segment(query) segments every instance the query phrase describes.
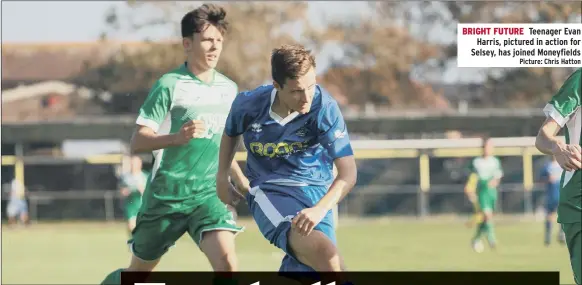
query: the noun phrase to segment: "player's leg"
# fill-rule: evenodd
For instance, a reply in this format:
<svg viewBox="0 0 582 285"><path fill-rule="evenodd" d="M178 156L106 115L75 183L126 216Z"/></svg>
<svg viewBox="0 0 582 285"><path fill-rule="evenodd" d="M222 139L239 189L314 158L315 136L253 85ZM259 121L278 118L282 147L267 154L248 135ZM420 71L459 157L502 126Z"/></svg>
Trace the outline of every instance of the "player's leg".
<svg viewBox="0 0 582 285"><path fill-rule="evenodd" d="M19 214L19 209L16 201L10 201L7 206L6 212L8 219L8 225L15 225L17 222L17 218Z"/></svg>
<svg viewBox="0 0 582 285"><path fill-rule="evenodd" d="M486 235L487 239L488 242L491 248L496 248L497 242L495 232L493 219L493 215L494 207L492 206L488 208L485 208L483 211L484 227L484 231Z"/></svg>
<svg viewBox="0 0 582 285"><path fill-rule="evenodd" d="M139 214L139 209L140 205L128 204L127 204L125 210L124 208L125 213L125 216L127 223L128 230L130 234L133 232L136 227L138 212Z"/></svg>
<svg viewBox="0 0 582 285"><path fill-rule="evenodd" d="M484 226L485 228L483 210L482 206L486 204L486 200L485 202L486 197L482 196L478 196L477 198L475 209L478 209L479 214L482 218L477 225L475 233L472 239L472 242L474 249L476 246L480 241L481 237L484 232Z"/></svg>
<svg viewBox="0 0 582 285"><path fill-rule="evenodd" d="M475 225L480 225L482 221L482 213L479 207L479 203L478 202L474 202L473 205L473 212L467 224L468 227L471 227Z"/></svg>
<svg viewBox="0 0 582 285"><path fill-rule="evenodd" d="M497 199L496 195L489 193L485 195L484 203L480 206L482 210L483 214L483 225L484 223L483 231L487 238L488 243L491 248L496 248L497 242L495 233L493 217Z"/></svg>
<svg viewBox="0 0 582 285"><path fill-rule="evenodd" d="M477 228L474 236L472 240L472 246L475 251L480 252L483 250L483 246L480 240L481 236L485 234L490 245L493 249L496 245L495 234L493 226L493 212L495 207L496 199L491 195L487 194L483 194L478 196L478 201L482 219Z"/></svg>
<svg viewBox="0 0 582 285"><path fill-rule="evenodd" d="M206 256L210 263L214 271L237 271L238 267L235 246L235 235L245 230L237 225L233 213L229 210L225 204L221 202L217 196L214 195L210 197L189 216L188 232L192 238Z"/></svg>
<svg viewBox="0 0 582 285"><path fill-rule="evenodd" d="M325 271L340 270L342 262L335 245L336 241L333 223L333 215L330 210L323 220L316 226L314 231L307 237L303 237L291 230L291 221L298 212L313 205L313 201L306 196L299 187L285 187L273 185L265 185L252 188L248 197L249 208L260 230L264 237L287 254L284 259L279 271ZM327 190L321 186L319 197Z"/></svg>
<svg viewBox="0 0 582 285"><path fill-rule="evenodd" d="M175 215L161 216L138 215L135 228L132 234L132 238L128 241L133 257L128 270L135 271L151 271L159 261L159 260L175 243L186 231L188 226L188 218L186 215L174 214Z"/></svg>
<svg viewBox="0 0 582 285"><path fill-rule="evenodd" d="M311 234L307 236L302 236L296 229L292 228L288 233L288 242L291 252L297 260L318 271L338 272L343 270L344 266L342 258L337 247L337 239L335 233L335 221L333 211L326 214L326 215ZM304 206L311 207L324 196L326 192L320 187L303 187L303 191L311 200L309 205Z"/></svg>
<svg viewBox="0 0 582 285"><path fill-rule="evenodd" d="M568 248L570 259L575 281L576 284L581 285L582 283L582 223L569 223L567 224L562 224L562 228L565 234L566 238L566 243Z"/></svg>
<svg viewBox="0 0 582 285"><path fill-rule="evenodd" d="M127 226L130 234L132 233L136 226L137 218L139 211L141 207L141 198L137 199L134 198L129 201L125 204L124 212L127 223Z"/></svg>
<svg viewBox="0 0 582 285"><path fill-rule="evenodd" d="M552 225L556 223L557 209L559 204L559 200L556 200L551 202L551 204L547 205L547 212L552 214L551 215L550 220L550 224L549 228L546 226L549 232L548 236L551 236L552 229ZM557 241L561 244L565 244L566 242L566 238L563 230L561 226L558 226L557 229L558 229L557 234Z"/></svg>
<svg viewBox="0 0 582 285"><path fill-rule="evenodd" d="M138 215L135 228L132 234L132 238L128 241L132 253L132 257L128 267L118 269L108 275L101 284L121 284L121 271L131 271L148 272L153 270L157 265L161 258L176 241L186 232L188 225L188 221L187 216L180 216L176 215L170 216L158 216Z"/></svg>
<svg viewBox="0 0 582 285"><path fill-rule="evenodd" d="M342 271L342 259L333 241L322 231L315 230L309 236L303 236L294 229L291 229L288 233L288 242L290 250L294 257L302 263L310 267L319 272L322 271L327 272Z"/></svg>
<svg viewBox="0 0 582 285"><path fill-rule="evenodd" d="M25 225L29 225L29 221L30 223L28 212L22 212L19 217L22 224L23 223Z"/></svg>
<svg viewBox="0 0 582 285"><path fill-rule="evenodd" d="M21 223L25 225L27 225L29 224L29 220L28 207L27 202L24 200L21 201L21 202L19 214L19 218Z"/></svg>
<svg viewBox="0 0 582 285"><path fill-rule="evenodd" d="M8 203L7 209L7 213L9 225L14 225L18 223L19 221L25 225L28 224L28 206L25 200L13 200Z"/></svg>
<svg viewBox="0 0 582 285"><path fill-rule="evenodd" d="M556 221L556 217L557 203L553 201L549 200L545 202L545 207L546 215L545 220L544 245L549 246L551 242L551 238L553 225Z"/></svg>
<svg viewBox="0 0 582 285"><path fill-rule="evenodd" d="M318 272L336 272L336 274L323 276L319 276L317 279L328 277L337 284L353 284L340 273L347 270L343 259L337 247L337 240L334 226L333 213L329 212L324 218L308 236L301 235L296 229L292 228L288 233L288 258L283 263L281 267L282 271L302 271L301 267L297 267L297 265L305 265Z"/></svg>

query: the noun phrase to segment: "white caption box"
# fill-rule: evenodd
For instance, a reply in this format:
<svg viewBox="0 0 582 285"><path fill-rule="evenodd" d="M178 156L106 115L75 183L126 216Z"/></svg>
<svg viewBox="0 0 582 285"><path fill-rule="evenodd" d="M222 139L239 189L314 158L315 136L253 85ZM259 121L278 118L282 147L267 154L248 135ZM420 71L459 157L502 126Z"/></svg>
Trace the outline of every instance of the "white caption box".
<svg viewBox="0 0 582 285"><path fill-rule="evenodd" d="M457 67L582 67L582 24L457 24Z"/></svg>

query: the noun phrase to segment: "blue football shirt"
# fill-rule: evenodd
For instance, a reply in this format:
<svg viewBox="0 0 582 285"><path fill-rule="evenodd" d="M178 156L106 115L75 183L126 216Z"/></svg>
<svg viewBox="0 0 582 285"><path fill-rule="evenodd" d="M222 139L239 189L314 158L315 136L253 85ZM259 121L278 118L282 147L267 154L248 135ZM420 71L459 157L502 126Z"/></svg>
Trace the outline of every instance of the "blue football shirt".
<svg viewBox="0 0 582 285"><path fill-rule="evenodd" d="M231 137L242 135L247 152L247 161L245 174L249 179L252 187L265 183L300 186L315 185L330 185L333 181L333 160L353 154L346 125L337 102L321 87L317 85L310 111L304 115L295 112L283 119L272 111L271 107L277 92L273 85L264 85L252 90L239 93L233 103L226 122L225 133Z"/></svg>

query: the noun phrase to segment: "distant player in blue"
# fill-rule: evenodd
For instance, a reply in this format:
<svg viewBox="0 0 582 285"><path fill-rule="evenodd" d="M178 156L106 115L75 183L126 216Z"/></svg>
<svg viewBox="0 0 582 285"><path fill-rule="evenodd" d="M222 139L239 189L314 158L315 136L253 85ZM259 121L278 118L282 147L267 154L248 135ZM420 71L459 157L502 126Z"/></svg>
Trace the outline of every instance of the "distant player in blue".
<svg viewBox="0 0 582 285"><path fill-rule="evenodd" d="M559 202L561 176L563 171L553 155L551 159L543 165L541 176L542 180L546 186L545 193L545 204L544 204L546 213L545 228L545 234L544 245L549 246L551 242L552 225L556 222L556 213ZM560 243L564 243L565 239L563 231L560 228L558 235L558 240Z"/></svg>
<svg viewBox="0 0 582 285"><path fill-rule="evenodd" d="M336 246L332 209L354 186L357 176L357 169L346 125L337 103L323 88L316 84L315 61L309 50L297 45L285 45L274 50L271 59L273 85L261 86L254 90L240 93L234 101L227 120L220 147L219 170L217 177L217 192L222 201L229 204L233 199L228 189L228 172L241 134L248 153L246 175L250 181L248 193L244 193L255 221L264 237L286 253L279 270L287 272L292 271L312 272L337 271L344 269L343 262ZM333 169L334 163L337 169L337 176L334 180Z"/></svg>

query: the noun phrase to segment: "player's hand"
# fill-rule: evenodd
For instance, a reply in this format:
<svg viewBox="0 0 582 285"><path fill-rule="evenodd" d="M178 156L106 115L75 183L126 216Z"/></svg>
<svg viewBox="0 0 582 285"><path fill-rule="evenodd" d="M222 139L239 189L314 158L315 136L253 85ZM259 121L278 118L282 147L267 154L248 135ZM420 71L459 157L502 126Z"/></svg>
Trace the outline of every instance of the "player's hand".
<svg viewBox="0 0 582 285"><path fill-rule="evenodd" d="M204 121L200 120L191 120L182 125L179 132L175 134L175 141L177 145L182 145L188 143L192 139L201 137L206 131L206 127Z"/></svg>
<svg viewBox="0 0 582 285"><path fill-rule="evenodd" d="M499 184L499 180L497 179L492 179L494 180L490 180L488 183L488 186L492 188L494 188L498 186Z"/></svg>
<svg viewBox="0 0 582 285"><path fill-rule="evenodd" d="M296 215L292 221L292 227L299 232L302 236L308 236L312 231L321 221L324 218L328 211L322 208L317 206L305 209L301 211Z"/></svg>
<svg viewBox="0 0 582 285"><path fill-rule="evenodd" d="M130 193L129 189L125 188L123 188L122 190L121 188L121 192L120 190L122 196L126 197L130 195Z"/></svg>
<svg viewBox="0 0 582 285"><path fill-rule="evenodd" d="M582 149L580 145L572 144L558 144L553 152L556 160L563 169L567 171L573 171L578 169L582 169Z"/></svg>
<svg viewBox="0 0 582 285"><path fill-rule="evenodd" d="M248 180L248 179L245 178L241 185L236 185L236 182L235 184L236 188L232 190L236 192L235 195L237 195L243 198L250 192L250 184Z"/></svg>
<svg viewBox="0 0 582 285"><path fill-rule="evenodd" d="M229 193L229 198L230 202L229 205L235 206L239 204L241 201L245 201L246 199L245 195L243 194L238 190L236 189L239 187L236 187L230 183L229 184L229 189L228 187Z"/></svg>
<svg viewBox="0 0 582 285"><path fill-rule="evenodd" d="M219 198L224 204L229 205L235 206L237 201L234 198L234 194L233 196L232 192L236 192L233 186L230 182L227 175L225 174L218 173L217 175L216 182L216 186L217 194Z"/></svg>
<svg viewBox="0 0 582 285"><path fill-rule="evenodd" d="M236 210L235 207L232 206L227 204L226 206L227 210L229 210L232 214L234 221L237 221L238 215Z"/></svg>

